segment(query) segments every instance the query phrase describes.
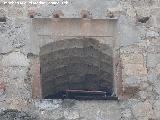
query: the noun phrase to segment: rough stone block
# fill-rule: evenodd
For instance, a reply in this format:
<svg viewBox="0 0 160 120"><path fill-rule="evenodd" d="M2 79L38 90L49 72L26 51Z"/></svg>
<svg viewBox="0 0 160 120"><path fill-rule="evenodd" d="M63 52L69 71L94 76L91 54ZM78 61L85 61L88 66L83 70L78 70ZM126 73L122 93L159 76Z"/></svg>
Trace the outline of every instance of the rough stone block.
<svg viewBox="0 0 160 120"><path fill-rule="evenodd" d="M96 101L90 101L88 102L78 102L75 107L78 108L80 114L80 118L84 118L86 120L108 120L106 119L113 120L119 120L120 118L120 113L121 115L119 105L117 101L98 101L100 102Z"/></svg>
<svg viewBox="0 0 160 120"><path fill-rule="evenodd" d="M160 26L160 8L158 7L154 7L156 8L152 8L150 11L151 16L152 14L152 26L157 27L159 28ZM157 4L158 2L160 7L160 2L157 1Z"/></svg>
<svg viewBox="0 0 160 120"><path fill-rule="evenodd" d="M9 69L8 73L8 77L12 80L16 79L22 81L23 83L24 79L27 79L27 76L28 68L12 68L10 69Z"/></svg>
<svg viewBox="0 0 160 120"><path fill-rule="evenodd" d="M156 67L157 64L160 63L160 54L153 53L155 54L149 53L147 56L147 66L150 67Z"/></svg>
<svg viewBox="0 0 160 120"><path fill-rule="evenodd" d="M132 118L132 111L129 109L125 109L120 113L122 114L122 118L125 120L133 119Z"/></svg>
<svg viewBox="0 0 160 120"><path fill-rule="evenodd" d="M78 119L80 116L77 110L71 109L68 109L64 110L64 118L67 119Z"/></svg>
<svg viewBox="0 0 160 120"><path fill-rule="evenodd" d="M26 84L20 80L16 80L18 81L10 82L8 85L7 83L6 96L8 99L27 99L31 98L31 86L27 84Z"/></svg>
<svg viewBox="0 0 160 120"><path fill-rule="evenodd" d="M133 44L126 47L122 47L120 50L121 54L138 54L141 53L139 54L145 53L146 49L146 44L145 43L139 44L141 43L137 44Z"/></svg>
<svg viewBox="0 0 160 120"><path fill-rule="evenodd" d="M15 109L9 109L2 111L0 114L0 120L14 120L12 119L16 120L14 119L19 120L39 120L37 118L32 116L25 112L19 111Z"/></svg>
<svg viewBox="0 0 160 120"><path fill-rule="evenodd" d="M64 112L62 108L62 101L60 100L35 100L34 102L35 110L36 108L35 112L37 112L42 119L42 120L45 119L55 119L55 120L59 119L64 118L63 116L63 112Z"/></svg>
<svg viewBox="0 0 160 120"><path fill-rule="evenodd" d="M1 37L0 35L0 53L3 53L4 54L12 51L13 49L12 43L9 38L6 37L8 36ZM5 37L7 38L4 38Z"/></svg>
<svg viewBox="0 0 160 120"><path fill-rule="evenodd" d="M155 38L159 37L159 33L155 31L151 30L148 30L146 34L146 37L153 37Z"/></svg>
<svg viewBox="0 0 160 120"><path fill-rule="evenodd" d="M128 76L130 77L127 77L123 79L123 84L125 88L125 86L132 87L136 87L141 85L139 84L145 81L147 81L147 77L146 76L144 77L132 76Z"/></svg>
<svg viewBox="0 0 160 120"><path fill-rule="evenodd" d="M40 110L54 110L60 107L61 107L61 105L62 101L60 100L41 100L43 101L37 100L36 102L36 99L34 103L36 108Z"/></svg>
<svg viewBox="0 0 160 120"><path fill-rule="evenodd" d="M140 98L140 99L145 100L149 97L149 93L145 91L140 91L139 90L138 95Z"/></svg>
<svg viewBox="0 0 160 120"><path fill-rule="evenodd" d="M7 12L5 11L7 10L1 9L0 10L0 18L2 18L6 17Z"/></svg>
<svg viewBox="0 0 160 120"><path fill-rule="evenodd" d="M131 75L135 76L133 75L138 76L143 76L147 75L147 70L146 66L145 66L142 64L126 64L125 66L124 64L123 74L125 75L129 75L127 76Z"/></svg>
<svg viewBox="0 0 160 120"><path fill-rule="evenodd" d="M152 118L154 114L154 111L153 111L151 103L148 101L144 101L146 102L140 102L137 104L133 105L133 113L136 118L141 117L143 117Z"/></svg>
<svg viewBox="0 0 160 120"><path fill-rule="evenodd" d="M155 81L153 87L154 85L153 90L154 91L159 95L160 95L160 86L159 88L160 84L160 81Z"/></svg>
<svg viewBox="0 0 160 120"><path fill-rule="evenodd" d="M151 53L155 54L153 53L158 54L160 53L160 45L156 44L158 45L152 45L148 46L147 51L147 52L151 54Z"/></svg>
<svg viewBox="0 0 160 120"><path fill-rule="evenodd" d="M142 82L138 85L140 86L139 89L143 91L144 90L145 90L150 86L148 82L146 81L147 82Z"/></svg>
<svg viewBox="0 0 160 120"><path fill-rule="evenodd" d="M158 38L153 38L149 39L149 45L154 46L155 45L160 46L160 39Z"/></svg>
<svg viewBox="0 0 160 120"><path fill-rule="evenodd" d="M148 75L148 81L151 83L155 83L153 82L157 81L157 74L158 76L156 69L154 68L149 68L148 73L147 77Z"/></svg>
<svg viewBox="0 0 160 120"><path fill-rule="evenodd" d="M8 67L13 66L11 67L22 66L28 66L29 64L29 59L28 61L27 56L24 55L19 52L13 52L8 55L3 57L2 61L2 65L7 67L8 65Z"/></svg>
<svg viewBox="0 0 160 120"><path fill-rule="evenodd" d="M160 64L157 64L156 69L155 70L157 74L160 74Z"/></svg>
<svg viewBox="0 0 160 120"><path fill-rule="evenodd" d="M141 54L123 54L122 56L121 54L122 62L124 65L127 64L144 64L144 56Z"/></svg>

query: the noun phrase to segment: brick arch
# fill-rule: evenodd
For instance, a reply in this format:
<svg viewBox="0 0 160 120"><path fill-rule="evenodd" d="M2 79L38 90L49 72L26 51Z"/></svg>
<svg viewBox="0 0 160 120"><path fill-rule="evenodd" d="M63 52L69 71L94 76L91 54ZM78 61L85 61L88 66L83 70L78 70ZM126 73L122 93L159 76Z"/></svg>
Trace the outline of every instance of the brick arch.
<svg viewBox="0 0 160 120"><path fill-rule="evenodd" d="M112 48L108 45L99 43L99 41L93 38L71 38L73 39L58 40L60 41L53 42L43 46L40 49L40 67L41 71L40 71L42 94L42 98L59 98L63 92L63 91L68 90L79 90L100 91L104 91L108 93L107 95L111 96L113 91L113 53Z"/></svg>

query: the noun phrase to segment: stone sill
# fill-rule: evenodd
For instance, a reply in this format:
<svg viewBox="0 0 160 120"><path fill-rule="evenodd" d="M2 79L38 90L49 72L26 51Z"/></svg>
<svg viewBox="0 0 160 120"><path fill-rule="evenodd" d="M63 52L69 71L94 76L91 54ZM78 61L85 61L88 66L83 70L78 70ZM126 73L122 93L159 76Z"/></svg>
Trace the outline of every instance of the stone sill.
<svg viewBox="0 0 160 120"><path fill-rule="evenodd" d="M91 101L89 100L115 100L113 101L118 100L119 100L118 97L114 96L108 96L110 97L100 98L96 98L98 97L92 98L87 97L89 98L80 97L82 98L78 97L80 98L72 98L58 99L41 99L44 100L79 100L80 101L87 100Z"/></svg>
<svg viewBox="0 0 160 120"><path fill-rule="evenodd" d="M90 18L92 19L88 18L65 18L61 17L63 18L59 18L47 17L36 17L32 18L29 19L51 19L55 20L66 19L76 19L89 20L118 20L118 17L114 17L112 18L108 17L104 18Z"/></svg>

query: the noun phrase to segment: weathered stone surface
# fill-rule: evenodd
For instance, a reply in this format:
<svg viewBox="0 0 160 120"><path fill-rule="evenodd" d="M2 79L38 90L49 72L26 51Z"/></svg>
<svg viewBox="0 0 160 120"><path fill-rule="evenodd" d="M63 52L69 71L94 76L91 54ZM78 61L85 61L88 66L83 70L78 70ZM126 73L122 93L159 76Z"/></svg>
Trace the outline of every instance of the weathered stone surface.
<svg viewBox="0 0 160 120"><path fill-rule="evenodd" d="M7 14L5 10L6 9L0 9L0 18L6 17L6 13Z"/></svg>
<svg viewBox="0 0 160 120"><path fill-rule="evenodd" d="M155 81L153 86L154 86L153 90L157 91L155 92L158 93L160 96L160 86L159 88L160 84L160 81Z"/></svg>
<svg viewBox="0 0 160 120"><path fill-rule="evenodd" d="M0 48L0 53L7 53L13 50L13 47L11 41L10 41L6 38L1 37L0 41L1 39L0 44L1 47ZM5 46L4 47L4 45L5 45Z"/></svg>
<svg viewBox="0 0 160 120"><path fill-rule="evenodd" d="M147 57L147 66L150 67L155 67L159 62L160 64L160 54L152 53L154 54L148 54Z"/></svg>
<svg viewBox="0 0 160 120"><path fill-rule="evenodd" d="M142 82L138 85L140 86L139 89L141 90L145 90L150 86L148 82L146 81L147 82Z"/></svg>
<svg viewBox="0 0 160 120"><path fill-rule="evenodd" d="M78 119L80 116L78 111L73 109L74 110L70 109L66 109L65 111L64 109L64 118L67 119Z"/></svg>
<svg viewBox="0 0 160 120"><path fill-rule="evenodd" d="M5 88L6 90L5 84L6 83L0 83L0 97L5 94Z"/></svg>
<svg viewBox="0 0 160 120"><path fill-rule="evenodd" d="M148 101L144 101L146 102L140 102L134 105L133 108L133 113L136 118L141 117L147 117L149 119L150 117L151 119L154 114L151 103Z"/></svg>
<svg viewBox="0 0 160 120"><path fill-rule="evenodd" d="M152 26L158 27L159 29L160 25L160 21L159 23L160 17L160 11L159 13L160 9L158 6L157 8L155 8L151 9L150 13L152 14Z"/></svg>
<svg viewBox="0 0 160 120"><path fill-rule="evenodd" d="M118 30L119 34L119 37L118 35L120 42L120 46L127 47L125 46L129 47L128 46L137 42L141 40L140 39L138 36L138 32L136 27L131 25L129 22L127 17L122 15L119 17L119 24L120 26Z"/></svg>
<svg viewBox="0 0 160 120"><path fill-rule="evenodd" d="M78 101L78 102L75 107L77 107L79 111L80 117L81 118L87 119L90 120L94 120L92 119L99 120L107 120L105 119L114 120L119 120L120 118L120 109L119 109L120 107L118 102L116 101L100 101L102 102L94 101ZM112 112L113 111L115 112Z"/></svg>
<svg viewBox="0 0 160 120"><path fill-rule="evenodd" d="M145 100L146 100L149 95L149 93L145 91L139 91L138 94L140 98L140 99Z"/></svg>
<svg viewBox="0 0 160 120"><path fill-rule="evenodd" d="M131 75L135 76L133 75L138 76L143 76L147 75L147 70L146 66L145 66L142 64L126 64L124 65L123 74L126 75L130 76L128 75L133 76Z"/></svg>
<svg viewBox="0 0 160 120"><path fill-rule="evenodd" d="M153 45L148 46L148 50L147 48L148 53L153 54L159 54L160 52L160 45L158 45L160 43L157 43L157 45Z"/></svg>
<svg viewBox="0 0 160 120"><path fill-rule="evenodd" d="M28 66L29 65L29 61L26 56L19 52L15 52L11 53L2 59L2 65L5 66L12 67L23 66L21 67L25 66Z"/></svg>
<svg viewBox="0 0 160 120"><path fill-rule="evenodd" d="M39 109L40 110L45 110L43 109L50 110L54 110L60 107L61 107L61 105L62 101L60 100L44 100L40 101L39 100L35 101L35 107Z"/></svg>
<svg viewBox="0 0 160 120"><path fill-rule="evenodd" d="M159 34L157 32L149 30L148 32L147 30L146 37L155 37L155 38L159 37Z"/></svg>
<svg viewBox="0 0 160 120"><path fill-rule="evenodd" d="M48 120L52 119L59 120L64 120L65 119L63 114L64 112L62 108L59 108L55 110L44 110L38 111L40 115L39 115L42 120Z"/></svg>
<svg viewBox="0 0 160 120"><path fill-rule="evenodd" d="M12 109L7 109L9 110L6 110L0 113L0 120L16 120L14 119L19 120L39 120L37 119L36 118L31 116L28 114L24 112Z"/></svg>
<svg viewBox="0 0 160 120"><path fill-rule="evenodd" d="M160 106L159 108L160 104L160 100L155 100L154 103L154 108L153 106L155 114L157 119L160 119Z"/></svg>
<svg viewBox="0 0 160 120"><path fill-rule="evenodd" d="M157 64L156 69L155 69L157 74L160 74L160 64Z"/></svg>
<svg viewBox="0 0 160 120"><path fill-rule="evenodd" d="M20 81L15 82L17 83L12 83L7 85L9 86L6 91L6 96L11 99L19 99L17 98L22 99L27 99L31 98L31 86L28 85ZM14 92L13 90L14 88ZM19 85L20 84L22 85Z"/></svg>
<svg viewBox="0 0 160 120"><path fill-rule="evenodd" d="M126 109L121 112L122 116L123 119L125 120L129 119L127 120L132 119L133 115L132 117L132 112L129 108L127 109Z"/></svg>
<svg viewBox="0 0 160 120"><path fill-rule="evenodd" d="M133 53L131 54L135 53L133 54L141 53L139 54L145 53L146 49L146 43L140 44L141 43L137 44L132 44L126 47L122 47L120 50L122 55L123 54L126 53L124 54L128 54Z"/></svg>
<svg viewBox="0 0 160 120"><path fill-rule="evenodd" d="M159 0L102 0L101 2L94 0L94 2L89 0L83 0L77 1L73 0L69 0L68 5L33 5L29 4L25 5L21 5L3 4L4 0L0 0L0 18L6 17L6 22L0 22L0 83L5 81L5 90L2 84L0 87L0 113L0 120L11 120L15 119L22 120L34 120L34 117L32 117L26 113L15 110L5 111L7 107L24 111L26 110L36 114L40 117L38 120L101 120L160 120L160 81L160 64L160 22L160 4ZM30 57L26 58L28 53L36 53L32 44L34 43L30 37L30 27L31 19L27 18L27 14L28 10L33 10L37 13L35 17L52 17L53 11L61 10L66 18L80 18L80 10L87 10L92 14L92 18L106 18L110 12L116 17L119 17L117 26L119 27L118 34L114 34L120 45L121 46L116 49L121 51L120 52L124 69L123 68L122 75L123 87L128 86L128 91L132 91L132 88L138 88L136 95L125 100L117 102L107 101L79 101L73 102L69 100L64 105L64 101L47 101L31 100L31 88L30 79L32 76L27 75L29 64L29 59L33 59ZM41 40L45 44L53 40L44 36ZM50 39L47 42L45 43L45 39ZM74 45L69 44L70 47L74 47ZM134 90L131 95L135 94ZM103 41L107 43L105 38ZM43 31L46 31L45 27Z"/></svg>
<svg viewBox="0 0 160 120"><path fill-rule="evenodd" d="M121 55L122 61L122 62L124 65L127 64L144 64L144 56L141 54L123 54Z"/></svg>
<svg viewBox="0 0 160 120"><path fill-rule="evenodd" d="M22 81L23 84L24 79L27 79L27 74L28 68L26 67L14 67L16 68L12 68L8 70L8 74L9 78L13 80L16 79Z"/></svg>
<svg viewBox="0 0 160 120"><path fill-rule="evenodd" d="M125 86L136 87L136 86L140 87L140 83L147 81L147 77L143 77L133 76L128 76L130 77L125 77L123 80L123 85Z"/></svg>

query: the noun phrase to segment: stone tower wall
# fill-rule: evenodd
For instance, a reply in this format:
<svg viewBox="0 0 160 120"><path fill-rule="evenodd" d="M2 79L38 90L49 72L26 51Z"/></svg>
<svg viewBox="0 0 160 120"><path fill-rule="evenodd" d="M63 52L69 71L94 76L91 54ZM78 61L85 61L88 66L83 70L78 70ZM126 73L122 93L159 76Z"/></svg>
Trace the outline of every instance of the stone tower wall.
<svg viewBox="0 0 160 120"><path fill-rule="evenodd" d="M68 4L63 4L53 5L48 3L43 5L37 4L32 5L26 0L27 4L19 5L15 3L8 4L6 0L5 5L3 0L0 0L0 26L0 113L0 120L8 120L6 116L9 114L10 116L16 113L18 119L28 119L22 116L27 116L27 113L34 117L29 119L48 120L160 120L160 46L160 0L83 0L68 0ZM32 85L33 73L35 74L39 71L36 69L39 64L34 61L37 56L35 56L31 45L32 43L30 36L31 34L30 30L32 19L29 17L44 18L50 18L57 14L64 18L81 18L84 11L89 11L89 12L93 19L104 19L108 17L113 17L118 19L118 26L117 31L119 43L120 58L121 62L120 66L120 70L122 77L122 99L117 100L97 101L96 100L90 101L64 100L41 100L32 98ZM9 109L17 109L14 111L5 111ZM6 23L2 20L6 18ZM25 112L18 112L16 110Z"/></svg>

